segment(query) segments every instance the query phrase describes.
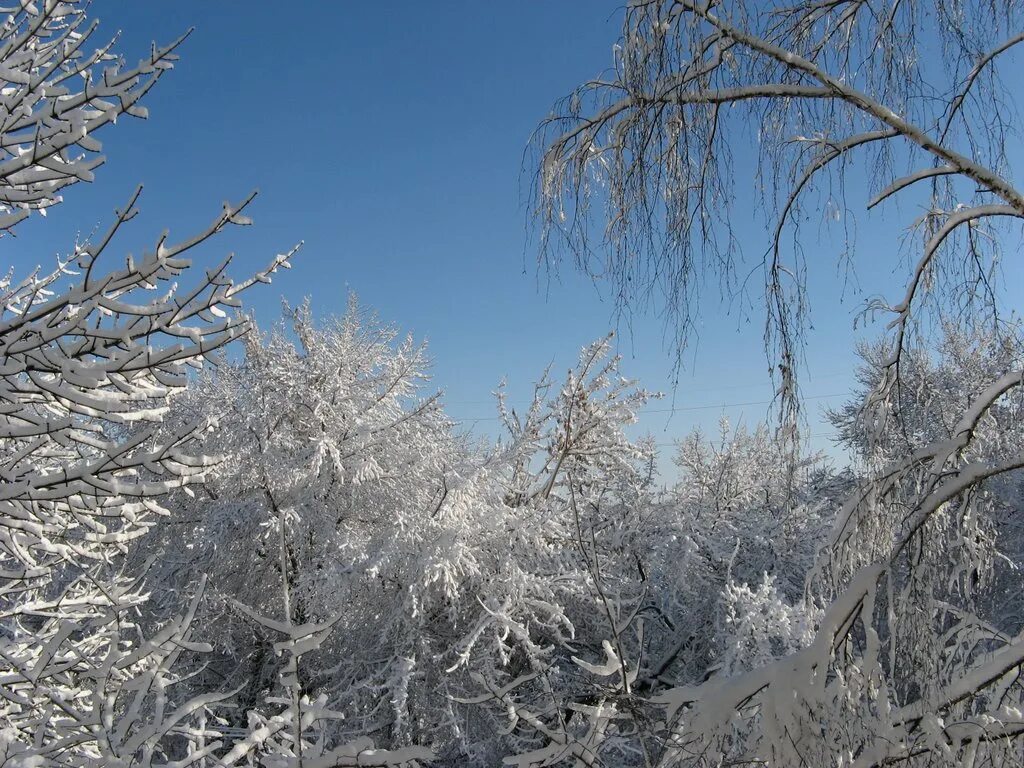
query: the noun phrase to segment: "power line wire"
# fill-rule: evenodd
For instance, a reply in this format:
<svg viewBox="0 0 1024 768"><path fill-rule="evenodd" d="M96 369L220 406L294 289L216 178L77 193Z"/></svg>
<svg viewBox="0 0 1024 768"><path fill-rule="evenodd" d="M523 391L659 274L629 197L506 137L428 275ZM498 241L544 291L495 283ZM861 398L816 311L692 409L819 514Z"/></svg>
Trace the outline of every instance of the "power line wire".
<svg viewBox="0 0 1024 768"><path fill-rule="evenodd" d="M677 413L761 405L771 405L776 400L764 400L760 401L754 401L675 407L656 409L641 408L637 410L642 414ZM454 422L459 424L468 422L495 421L501 420L501 416L489 416L487 417L463 417L453 418ZM839 397L848 397L852 393L846 392L808 396L800 399L804 401L829 399Z"/></svg>
<svg viewBox="0 0 1024 768"><path fill-rule="evenodd" d="M725 390L748 389L763 386L762 384L742 384L724 385L713 387L685 388L681 382L678 386L682 394L691 394L713 392L717 392ZM483 400L449 400L445 398L446 405L452 406L475 405L491 405L495 402L494 398ZM814 377L812 381L825 381L849 376L849 372L835 372Z"/></svg>

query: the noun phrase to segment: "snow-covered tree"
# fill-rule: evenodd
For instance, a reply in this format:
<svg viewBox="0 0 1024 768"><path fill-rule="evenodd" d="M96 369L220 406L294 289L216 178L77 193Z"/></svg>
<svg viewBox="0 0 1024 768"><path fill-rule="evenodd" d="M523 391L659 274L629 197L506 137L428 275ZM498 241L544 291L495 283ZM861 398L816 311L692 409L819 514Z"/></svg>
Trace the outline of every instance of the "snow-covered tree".
<svg viewBox="0 0 1024 768"><path fill-rule="evenodd" d="M152 582L172 599L199 573L208 573L218 618L210 637L221 653L210 674L241 688L240 699L251 708L275 690L282 660L273 652L274 633L251 621L250 612L272 617L279 613L282 580L290 597L288 620L298 625L331 621L335 630L303 669L302 690L327 696L331 706L347 714L339 727L354 736L370 736L390 742L407 742L419 724L409 717L405 699L411 676L420 676L421 633L431 599L431 581L457 580L457 574L429 573L431 559L447 530L442 517L445 506L457 503L468 454L433 396L421 395L427 376L424 348L379 323L352 303L345 317L318 327L306 306L286 310L288 320L266 336L254 332L246 339L244 359L220 367L190 391L177 413L184 420L217 418L220 426L208 445L224 458L191 499L178 500L179 517L140 545L138 555L151 552L161 557ZM278 557L278 539L283 536L284 560Z"/></svg>
<svg viewBox="0 0 1024 768"><path fill-rule="evenodd" d="M711 274L727 297L751 285L736 279L741 266L734 216L755 205L765 214L764 248L754 244L764 272L765 342L782 409L791 420L797 407L800 341L808 326L807 275L821 263L830 241L818 234L834 222L839 233L838 263L856 271L856 199L863 194L867 210L903 199L925 211L913 224L917 238L908 238L906 285L891 301L874 298L866 309L891 321L891 374L929 307L952 306L968 314L992 305L991 269L1006 227L1024 215L1024 199L1009 176L1007 142L1012 130L1013 92L1002 85L1001 66L1013 67L1020 37L1019 6L915 1L892 5L879 1L771 3L657 0L629 3L611 67L556 105L537 133L538 163L533 197L541 231L542 259L550 261L566 252L583 270L611 283L611 292L625 309L654 302L673 319L681 347L697 321L698 294ZM754 169L733 150L753 142ZM892 290L892 285L864 285L871 297ZM891 263L899 269L900 244L893 243Z"/></svg>
<svg viewBox="0 0 1024 768"><path fill-rule="evenodd" d="M155 515L165 513L158 499L202 471L209 461L187 451L209 425L189 424L174 434L154 437L172 395L186 387L188 369L245 331L248 323L234 312L240 292L287 263L287 254L276 258L267 270L238 285L225 275L230 258L210 270L185 291L175 282L190 265L184 254L232 223L245 223L240 206L228 206L202 234L174 244L163 235L152 250L106 272L99 266L118 228L136 213L136 194L99 242L82 244L49 275L36 274L5 285L0 330L4 366L0 380L4 402L2 524L0 557L10 593L21 595L34 584L54 581L54 566L71 565L81 573L93 561L101 563L151 526Z"/></svg>
<svg viewBox="0 0 1024 768"><path fill-rule="evenodd" d="M171 69L184 36L165 46L153 46L149 55L132 68L124 66L109 40L91 50L98 25L85 16L86 4L78 1L42 0L38 2L19 2L15 7L3 9L4 18L0 25L0 130L0 230L9 230L35 210L44 210L60 201L61 190L79 181L92 181L95 169L103 163L102 146L95 135L98 130L115 123L122 114L145 118L148 112L139 102L165 71Z"/></svg>
<svg viewBox="0 0 1024 768"><path fill-rule="evenodd" d="M51 273L5 284L0 331L3 365L0 383L4 404L0 441L4 478L0 508L0 561L4 684L12 693L0 711L11 738L32 745L32 758L89 761L152 760L162 738L193 709L171 716L161 702L172 664L188 645L189 621L174 622L150 640L139 637L129 614L145 599L132 580L118 575L118 559L130 541L144 535L167 511L160 502L169 491L198 479L211 463L197 443L210 426L203 422L184 425L172 434L156 435L174 396L186 387L189 369L247 330L248 322L235 313L240 292L287 264L288 254L275 258L268 269L237 285L225 274L230 259L207 271L187 289L177 286L191 264L185 254L231 224L246 223L241 206L227 206L206 231L175 244L163 235L153 249L118 266L109 253L116 230L135 214L136 195L101 240L82 244ZM155 714L148 731L137 724L144 700Z"/></svg>
<svg viewBox="0 0 1024 768"><path fill-rule="evenodd" d="M714 441L698 430L680 441L675 459L681 475L672 498L692 521L697 546L701 547L716 576L709 574L712 583L719 584L726 573L739 582L754 583L767 573L777 578L784 593L794 599L802 594L805 576L813 561L815 551L832 511L827 504L842 492L821 454L805 455L795 462L766 425L759 425L752 431L742 426L734 429L724 419Z"/></svg>
<svg viewBox="0 0 1024 768"><path fill-rule="evenodd" d="M676 487L658 493L637 474L627 495L606 494L607 506L569 506L549 519L570 526L570 546L563 555L564 594L556 598L574 632L566 644L571 654L553 649L543 663L542 694L527 697L536 674L488 684L488 693L472 700L500 702L511 709L517 729L541 742L507 757L515 765L589 764L646 765L663 752L666 735L657 724L663 716L653 701L680 681L698 683L712 677L731 674L805 645L812 638L817 611L801 603L803 581L838 503L842 487L817 456L808 456L794 469L787 445L771 440L767 428L732 430L724 423L720 442L695 432L679 443L677 461L682 471Z"/></svg>
<svg viewBox="0 0 1024 768"><path fill-rule="evenodd" d="M209 648L193 639L202 586L153 632L144 636L136 618L147 597L138 577L125 575L120 556L169 512L161 503L171 490L199 480L212 463L199 444L210 422L180 423L173 433L160 427L196 367L249 329L249 321L237 313L240 293L288 263L288 253L240 284L227 277L229 258L193 277L189 253L228 226L249 223L242 211L253 198L225 209L207 229L176 243L165 232L150 251L121 260L112 256L116 234L136 213L137 191L103 236L80 243L52 269L17 279L11 271L0 283L0 633L0 759L6 766L46 766L251 765L251 754L286 754L266 745L271 727L255 722L236 738L206 726L214 705L231 697L228 690L189 697L180 683L199 662L187 659ZM94 132L124 114L146 116L138 101L174 61L177 44L157 49L135 69L123 68L108 44L90 53L86 48L97 26L84 18L85 3L45 0L6 9L0 32L0 226L8 231L29 214L60 202L59 191L77 181L89 181L102 159ZM374 751L365 743L337 748L305 765L410 765L423 751L391 755ZM295 732L316 724L317 712Z"/></svg>
<svg viewBox="0 0 1024 768"><path fill-rule="evenodd" d="M1024 361L1024 345L1018 323L1003 324L996 335L984 325L968 327L947 320L935 351L914 350L902 360L900 387L893 388L869 421L860 417L864 401L871 397L885 371L885 349L869 345L861 350L864 363L859 372L860 390L854 400L830 415L847 446L856 454L861 475L868 475L903 456L912 455L930 443L955 439L956 418L998 378ZM1024 472L1010 470L978 483L972 490L971 522L975 531L957 541L975 557L967 587L973 594L976 612L1005 635L1016 635L1024 626L1020 571L1024 553L1024 539L1019 513L1024 503ZM1024 439L1024 403L1020 390L1009 392L979 419L969 454L973 461L995 462L1018 451Z"/></svg>
<svg viewBox="0 0 1024 768"><path fill-rule="evenodd" d="M180 593L199 573L208 573L214 661L192 684L197 695L227 683L241 688L242 705L264 711L263 700L284 694L287 660L273 651L279 629L253 618L280 615L280 590L289 593L289 619L296 627L331 626L297 671L299 694L346 716L327 729L334 738L370 737L389 749L429 743L443 759L484 766L519 748L545 745L546 735L525 724L508 732L505 707L488 707L494 689L518 681L509 696L544 720L565 718L561 708L593 694L573 655L600 656L606 643L633 643L631 621L644 602L642 530L653 458L651 447L626 440L622 431L648 396L620 377L607 339L587 347L561 386L542 378L531 406L520 415L499 396L499 409L510 437L493 448L472 445L456 433L437 396L423 396L427 363L423 349L352 305L345 317L316 324L307 307L286 310L287 320L266 336L249 335L242 360L219 367L176 404L179 419L221 417L208 445L224 458L193 490L196 496L175 495L175 517L133 549L138 559L159 555L148 580L155 592L149 611L166 599L174 607Z"/></svg>
<svg viewBox="0 0 1024 768"><path fill-rule="evenodd" d="M730 149L746 130L755 136L760 169L748 196L761 198L768 225L764 247L766 343L788 440L794 437L800 404L796 380L801 333L806 329L808 260L801 225L815 210L840 222L841 235L854 232L853 196L866 190L866 209L901 201L924 209L909 238L891 254L910 256L906 283L893 301L871 300L867 313L889 319L870 393L856 413L858 439L883 445L839 512L796 605L770 583L732 594L730 604L812 621L778 649L790 652L732 676L679 685L653 699L666 707L668 728L658 733L661 765L710 765L745 761L771 765L1020 764L1022 638L988 621L981 605L999 545L990 488L1011 482L1024 462L1016 430L1022 375L1020 354L981 353L986 375L932 391L915 383L918 350L935 342L927 321L948 310L967 328L987 326L986 340L997 339L1000 316L992 269L1009 225L1024 217L1024 197L1011 180L1007 142L1012 95L998 75L1023 39L1019 7L922 2L760 3L658 0L629 4L612 71L580 87L542 127L536 194L545 246L565 245L579 264L614 280L617 295L628 304L663 295L683 337L692 325L699 275L715 272L730 292L736 244L729 219L739 183ZM848 236L839 255L856 265L855 243ZM813 240L817 254L827 241Z"/></svg>

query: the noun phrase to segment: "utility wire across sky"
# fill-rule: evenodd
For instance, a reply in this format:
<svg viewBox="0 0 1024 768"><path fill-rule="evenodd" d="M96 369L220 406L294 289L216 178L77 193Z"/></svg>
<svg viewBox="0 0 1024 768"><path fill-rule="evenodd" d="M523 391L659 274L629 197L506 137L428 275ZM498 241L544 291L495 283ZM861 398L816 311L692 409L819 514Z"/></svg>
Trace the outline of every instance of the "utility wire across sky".
<svg viewBox="0 0 1024 768"><path fill-rule="evenodd" d="M760 400L758 401L751 401L662 408L641 408L637 410L644 414L676 413L700 411L762 405L771 405L775 400ZM488 416L486 417L461 417L453 419L454 423L460 424L469 422L496 421L500 420L500 416ZM814 395L801 398L805 401L821 400L849 396L849 392L834 393Z"/></svg>

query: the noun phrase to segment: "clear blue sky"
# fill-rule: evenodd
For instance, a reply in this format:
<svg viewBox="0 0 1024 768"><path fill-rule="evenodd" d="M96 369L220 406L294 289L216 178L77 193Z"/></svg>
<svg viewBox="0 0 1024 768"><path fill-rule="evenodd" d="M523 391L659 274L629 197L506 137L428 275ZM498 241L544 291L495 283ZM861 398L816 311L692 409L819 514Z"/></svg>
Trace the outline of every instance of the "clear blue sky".
<svg viewBox="0 0 1024 768"><path fill-rule="evenodd" d="M52 263L53 255L70 247L75 234L104 224L139 182L145 184L141 215L120 240L121 251L141 251L166 227L183 237L216 216L221 202L261 190L251 213L256 226L217 239L200 260L237 250L235 274L243 275L301 239L306 242L291 271L248 296L262 323L276 319L281 295L294 303L309 295L318 313L342 312L349 289L388 321L430 342L436 385L445 390L453 417L493 418L490 391L507 375L513 397L523 397L547 363L564 372L582 345L610 330L614 311L592 284L566 267L556 283L537 275L525 228L523 153L532 129L557 99L610 64L621 16L621 0L491 3L477 1L302 4L289 13L281 3L198 2L194 0L100 0L91 13L102 20L101 34L124 31L120 49L135 60L153 39L164 43L194 24L196 31L181 50L182 60L148 97L149 121L132 120L100 135L109 159L92 188L74 187L44 223L36 218L0 244L5 260L21 266ZM667 443L699 423L714 430L723 403L754 403L771 397L758 314L743 322L712 301L674 399L679 414L649 414L639 427ZM827 255L811 274L815 330L809 339L806 392L812 413L843 398L815 399L847 390L852 357L852 320L864 296L848 292L843 303L833 260ZM631 333L620 334L625 373L670 394L655 410L671 405L672 354L664 345L660 319L636 317ZM766 416L766 405L743 405L724 410L731 418L754 422ZM757 246L763 241L763 225L751 223L739 234ZM886 264L867 255L863 277L885 275ZM867 233L860 238L863 254L890 252ZM479 429L489 432L495 423L481 420ZM828 431L814 418L812 432Z"/></svg>

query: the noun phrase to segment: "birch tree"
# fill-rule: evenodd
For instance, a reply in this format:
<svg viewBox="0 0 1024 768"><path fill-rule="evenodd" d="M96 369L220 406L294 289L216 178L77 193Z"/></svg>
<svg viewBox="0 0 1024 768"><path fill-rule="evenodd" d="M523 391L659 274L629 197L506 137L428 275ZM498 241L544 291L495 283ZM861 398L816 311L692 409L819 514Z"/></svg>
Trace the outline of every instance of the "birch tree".
<svg viewBox="0 0 1024 768"><path fill-rule="evenodd" d="M910 255L904 286L890 298L870 301L866 314L887 320L873 388L856 413L867 442L891 438L906 391L908 358L934 341L927 322L945 308L998 332L999 302L991 279L996 259L1024 212L1024 199L1012 180L1006 146L1013 129L1013 96L1002 80L1023 37L1018 7L936 3L804 2L789 6L655 0L629 4L611 72L582 86L541 126L536 196L545 256L564 246L582 267L610 278L622 303L663 298L683 340L693 324L699 274L716 274L730 292L737 262L731 203L738 195L759 200L768 222L763 259L766 346L780 397L783 426L798 424L798 345L807 325L806 279L812 247L801 226L817 209L852 234L855 211L903 202L924 206L902 251L894 242L891 258ZM997 546L985 521L989 488L1022 468L1021 446L988 426L1019 403L1021 360L1011 354L943 418L946 428L873 465L842 507L810 573L800 603L821 613L804 645L743 673L673 687L651 699L666 708L667 726L653 761L663 765L698 765L748 760L772 765L1011 764L1019 763L1021 636L986 620L979 606ZM732 152L745 127L753 141L759 182L743 189ZM852 239L837 255L857 257Z"/></svg>
<svg viewBox="0 0 1024 768"><path fill-rule="evenodd" d="M923 206L924 214L908 224L916 231L904 288L890 298L873 300L865 309L890 323L890 379L897 373L900 352L911 342L927 307L949 303L968 313L992 305L992 264L1006 227L1024 214L1024 201L1009 175L1006 143L1013 130L1014 103L1000 75L1021 40L1017 7L917 2L888 5L867 0L787 5L655 0L629 3L611 69L558 104L536 132L540 155L533 197L540 227L542 258L550 262L566 252L578 266L608 280L623 307L653 301L672 318L682 346L694 325L697 294L713 274L728 297L748 288L733 226L735 202L760 206L767 228L754 265L764 270L765 344L785 415L795 414L800 341L807 326L806 274L823 260L805 233L809 222L836 220L841 248L833 255L856 269L855 214L904 199ZM735 157L738 145L752 143L756 177L742 176L750 162ZM893 290L887 285L867 288L875 295ZM899 247L894 243L890 260L898 268Z"/></svg>

